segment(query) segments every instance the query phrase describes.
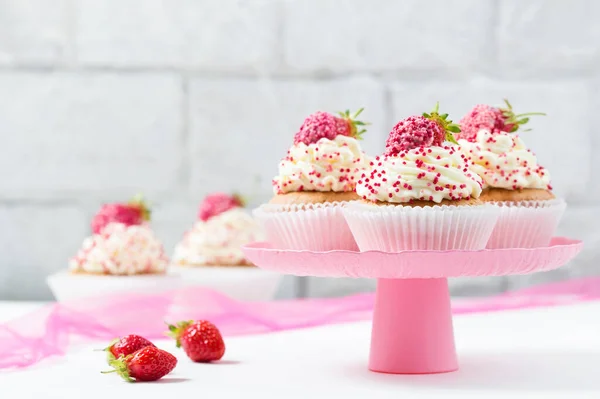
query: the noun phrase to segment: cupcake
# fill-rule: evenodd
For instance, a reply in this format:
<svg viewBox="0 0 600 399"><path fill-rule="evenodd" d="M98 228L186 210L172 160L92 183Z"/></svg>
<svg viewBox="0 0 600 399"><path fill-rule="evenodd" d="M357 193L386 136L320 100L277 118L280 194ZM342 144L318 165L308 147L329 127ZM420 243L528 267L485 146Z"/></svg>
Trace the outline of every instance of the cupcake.
<svg viewBox="0 0 600 399"><path fill-rule="evenodd" d="M182 241L176 246L172 262L177 265L194 267L199 266L253 266L245 257L241 248L248 243L263 240L263 235L260 226L243 208L243 202L239 196L220 193L216 193L206 197L199 207L198 218L191 229L186 232Z"/></svg>
<svg viewBox="0 0 600 399"><path fill-rule="evenodd" d="M495 224L497 212L493 206L482 203L479 199L483 184L481 178L469 170L466 156L459 151L452 133L460 129L449 120L447 114L439 114L437 105L433 112L406 118L395 125L387 140L385 153L374 160L372 166L358 180L356 190L361 199L349 204L344 211L348 223L361 251L372 250L395 252L406 250L476 250L484 248Z"/></svg>
<svg viewBox="0 0 600 399"><path fill-rule="evenodd" d="M282 278L281 274L255 268L242 252L243 245L258 241L264 241L264 235L261 227L243 207L244 203L239 196L220 193L215 193L206 197L200 205L197 220L176 247L173 257L174 268L181 274L185 285L206 287L241 301L266 301L274 298Z"/></svg>
<svg viewBox="0 0 600 399"><path fill-rule="evenodd" d="M525 144L517 133L523 125L527 123L530 115L544 115L540 113L532 113L515 115L509 102L505 100L507 108L498 108L481 104L476 106L460 121L461 131L458 136L461 152L469 158L471 170L479 175L483 181L483 190L479 200L494 204L501 208L498 222L488 244L488 248L535 247L548 245L567 204L562 200L556 198L552 191L549 172L539 164L535 155Z"/></svg>
<svg viewBox="0 0 600 399"><path fill-rule="evenodd" d="M125 204L120 203L104 205L92 220L92 230L93 234L85 239L81 248L69 263L69 271L76 274L119 275L164 274L169 263L162 244L155 236L148 223L150 216L150 212L147 206L139 198Z"/></svg>
<svg viewBox="0 0 600 399"><path fill-rule="evenodd" d="M149 224L150 210L139 197L128 203L105 204L91 222L92 234L84 239L81 247L68 263L68 272L61 272L49 277L48 282L57 300L70 300L84 297L139 293L152 293L177 288L178 282L177 276L167 275L168 258L160 241L155 235Z"/></svg>
<svg viewBox="0 0 600 399"><path fill-rule="evenodd" d="M288 151L287 156L279 163L279 173L273 180L274 196L271 201L255 210L255 215L264 226L268 240L278 248L285 249L324 251L340 249L357 250L356 243L342 213L342 208L349 202L359 198L355 191L356 183L369 165L370 158L362 151L359 141L366 123L356 120L363 108L352 115L347 111L336 116L323 112L317 112L307 117L294 138L294 144Z"/></svg>

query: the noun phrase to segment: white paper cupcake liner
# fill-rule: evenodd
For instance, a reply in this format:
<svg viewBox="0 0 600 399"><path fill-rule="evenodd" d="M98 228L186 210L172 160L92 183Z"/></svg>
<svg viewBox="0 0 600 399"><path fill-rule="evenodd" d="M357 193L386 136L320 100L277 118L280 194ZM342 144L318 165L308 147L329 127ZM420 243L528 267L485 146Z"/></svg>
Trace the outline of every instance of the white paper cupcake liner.
<svg viewBox="0 0 600 399"><path fill-rule="evenodd" d="M530 248L547 246L555 233L559 222L566 208L566 201L559 199L554 200L510 202L490 202L500 210L498 220L487 245L489 249L506 248Z"/></svg>
<svg viewBox="0 0 600 399"><path fill-rule="evenodd" d="M455 249L476 250L485 248L494 227L500 210L493 205L451 206L412 207L399 205L390 205L382 206L369 204L357 201L349 203L344 209L344 214L354 236L361 251L376 250L387 252L397 252L407 250L451 250Z"/></svg>
<svg viewBox="0 0 600 399"><path fill-rule="evenodd" d="M359 250L341 210L349 203L345 202L327 202L329 203L292 205L285 205L265 204L254 210L253 214L263 227L269 242L277 248L282 249L321 251L338 250Z"/></svg>

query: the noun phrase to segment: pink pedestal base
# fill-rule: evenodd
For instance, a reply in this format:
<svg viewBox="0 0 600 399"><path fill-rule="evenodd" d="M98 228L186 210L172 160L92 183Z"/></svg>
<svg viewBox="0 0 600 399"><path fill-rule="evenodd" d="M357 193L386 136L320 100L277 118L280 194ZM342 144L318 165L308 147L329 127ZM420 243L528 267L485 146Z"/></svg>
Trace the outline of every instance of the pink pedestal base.
<svg viewBox="0 0 600 399"><path fill-rule="evenodd" d="M424 374L450 372L458 369L457 357L455 348L449 291L446 277L431 279L379 279L377 285L376 300L373 318L369 370L377 372L399 374Z"/></svg>
<svg viewBox="0 0 600 399"><path fill-rule="evenodd" d="M525 274L553 270L565 264L575 257L583 248L582 241L556 236L548 247L530 248L505 248L501 249L436 251L405 251L394 253L375 251L362 252L341 250L322 252L302 250L282 250L274 248L269 243L253 243L244 248L245 255L255 264L264 269L301 276L372 278L378 278L376 302L374 311L369 369L376 372L396 374L428 374L454 371L458 369L454 338L447 277L468 276L503 276L515 274Z"/></svg>

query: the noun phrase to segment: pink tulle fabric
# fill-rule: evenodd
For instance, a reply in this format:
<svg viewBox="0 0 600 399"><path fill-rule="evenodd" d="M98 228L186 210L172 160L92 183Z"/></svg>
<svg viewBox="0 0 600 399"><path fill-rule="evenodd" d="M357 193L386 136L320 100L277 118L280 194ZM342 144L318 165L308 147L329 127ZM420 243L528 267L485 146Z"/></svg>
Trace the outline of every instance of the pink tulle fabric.
<svg viewBox="0 0 600 399"><path fill-rule="evenodd" d="M0 324L0 369L28 367L44 359L65 354L71 341L109 341L116 337L132 333L140 334L150 339L165 339L166 323L192 319L207 319L216 324L225 336L255 334L365 320L370 319L374 303L374 294L363 294L340 298L292 300L257 303L242 303L212 291L198 287L154 295L136 295L107 298L95 298L75 303L52 304L4 324ZM494 297L453 300L453 313L458 314L571 304L586 301L600 299L600 278L570 281L523 290Z"/></svg>

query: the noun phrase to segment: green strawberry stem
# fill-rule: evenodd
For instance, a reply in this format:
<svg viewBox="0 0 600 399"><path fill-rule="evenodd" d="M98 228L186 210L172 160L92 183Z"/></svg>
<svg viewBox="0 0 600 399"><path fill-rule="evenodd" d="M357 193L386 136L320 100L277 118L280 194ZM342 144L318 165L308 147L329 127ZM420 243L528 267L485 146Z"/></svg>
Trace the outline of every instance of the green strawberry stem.
<svg viewBox="0 0 600 399"><path fill-rule="evenodd" d="M142 219L146 221L150 221L151 215L151 211L149 207L142 194L138 193L128 202L128 204L139 208L140 210Z"/></svg>
<svg viewBox="0 0 600 399"><path fill-rule="evenodd" d="M246 197L236 192L232 194L232 197L236 200L240 207L245 207L248 202Z"/></svg>
<svg viewBox="0 0 600 399"><path fill-rule="evenodd" d="M351 132L350 136L359 140L362 140L362 135L366 132L365 126L370 125L370 123L365 122L357 120L358 116L364 111L364 107L361 108L353 114L350 113L350 110L346 110L345 112L338 112L338 115L345 120L349 122L350 126L350 130Z"/></svg>
<svg viewBox="0 0 600 399"><path fill-rule="evenodd" d="M506 108L499 108L503 115L505 119L505 125L512 125L510 132L512 133L517 131L523 125L529 122L529 116L546 116L546 113L536 112L525 113L519 114L514 114L512 106L508 100L504 99L505 105L506 103ZM528 131L532 129L527 129L522 131Z"/></svg>
<svg viewBox="0 0 600 399"><path fill-rule="evenodd" d="M115 357L110 349L117 343L119 342L119 338L116 338L112 341L111 341L107 347L103 349L95 349L92 351L102 351L106 352L106 356L108 364L110 365L110 364L114 359L115 361Z"/></svg>
<svg viewBox="0 0 600 399"><path fill-rule="evenodd" d="M127 365L127 361L132 355L112 360L109 364L115 370L100 372L103 374L107 374L115 372L120 376L127 382L133 382L134 380L130 375Z"/></svg>
<svg viewBox="0 0 600 399"><path fill-rule="evenodd" d="M446 113L439 115L439 102L437 102L433 110L429 113L425 113L421 114L426 118L436 122L444 129L445 133L445 140L454 144L458 144L453 134L454 133L460 133L460 126L447 119L449 115Z"/></svg>
<svg viewBox="0 0 600 399"><path fill-rule="evenodd" d="M182 321L175 324L175 325L167 323L169 331L165 334L168 336L175 339L177 348L181 347L180 337L184 330L194 323L193 319L188 321Z"/></svg>
<svg viewBox="0 0 600 399"><path fill-rule="evenodd" d="M527 116L539 115L542 116L546 116L546 114L545 113L537 112L531 112L529 113L518 114L514 116L518 118L520 117Z"/></svg>

